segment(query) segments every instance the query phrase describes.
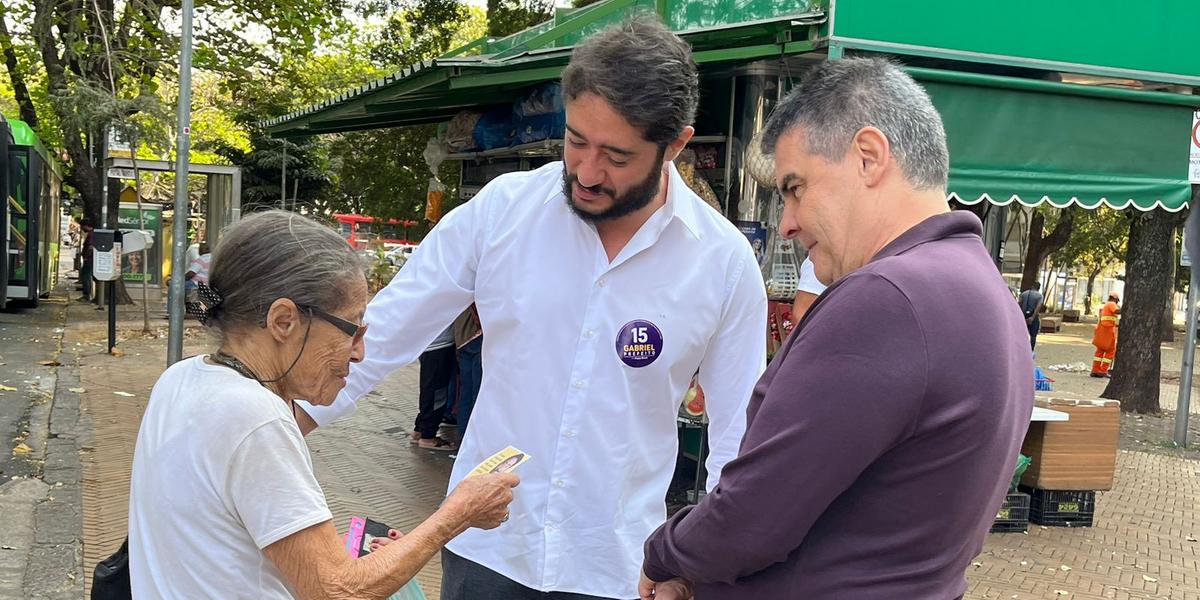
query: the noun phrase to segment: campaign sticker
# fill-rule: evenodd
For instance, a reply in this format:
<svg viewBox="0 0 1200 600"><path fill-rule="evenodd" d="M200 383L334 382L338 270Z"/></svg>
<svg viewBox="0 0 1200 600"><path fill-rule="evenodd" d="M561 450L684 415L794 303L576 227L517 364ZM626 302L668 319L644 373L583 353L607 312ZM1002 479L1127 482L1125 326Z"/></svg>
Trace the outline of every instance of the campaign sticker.
<svg viewBox="0 0 1200 600"><path fill-rule="evenodd" d="M636 320L628 323L621 328L616 340L616 350L619 357L627 366L637 368L645 367L653 363L663 351L663 338L660 330L652 323L642 320Z"/></svg>

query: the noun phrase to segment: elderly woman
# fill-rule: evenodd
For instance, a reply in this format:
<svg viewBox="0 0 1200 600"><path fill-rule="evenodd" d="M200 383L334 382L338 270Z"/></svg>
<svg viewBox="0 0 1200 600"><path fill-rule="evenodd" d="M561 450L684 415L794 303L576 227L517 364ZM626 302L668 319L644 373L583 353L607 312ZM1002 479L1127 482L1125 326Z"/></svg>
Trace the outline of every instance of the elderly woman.
<svg viewBox="0 0 1200 600"><path fill-rule="evenodd" d="M295 214L273 211L249 216L226 232L218 248L209 278L207 321L220 335L219 351L179 362L163 373L154 388L138 434L131 481L129 558L132 591L136 598L385 598L406 584L449 540L470 527L493 528L504 522L517 478L510 474L485 475L464 480L429 519L401 538L360 559L349 558L331 520L331 513L313 473L310 456L295 419L297 400L329 405L344 385L350 363L362 360L367 284L355 253L334 231Z"/></svg>

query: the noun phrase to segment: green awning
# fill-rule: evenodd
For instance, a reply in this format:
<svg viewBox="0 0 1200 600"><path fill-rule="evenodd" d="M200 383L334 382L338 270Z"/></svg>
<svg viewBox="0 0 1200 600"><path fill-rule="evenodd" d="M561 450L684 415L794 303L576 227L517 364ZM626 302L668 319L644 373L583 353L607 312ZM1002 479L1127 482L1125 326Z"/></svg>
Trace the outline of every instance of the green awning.
<svg viewBox="0 0 1200 600"><path fill-rule="evenodd" d="M559 9L554 19L503 39L480 39L436 59L417 64L321 103L262 123L272 136L286 138L447 121L463 109L510 103L527 87L559 78L575 43L586 36L628 17L631 11L643 9L655 10L666 23L693 47L693 56L702 69L809 52L815 48L816 28L827 19L820 2L809 0L605 0L581 9Z"/></svg>
<svg viewBox="0 0 1200 600"><path fill-rule="evenodd" d="M1187 176L1192 110L1200 105L1200 97L1082 86L1041 81L914 68L909 71L924 84L944 119L951 157L949 196L966 205L987 201L1001 205L1017 202L1030 207L1044 202L1060 208L1074 204L1093 209L1103 204L1120 210L1131 206L1145 211L1160 208L1175 212L1184 208L1192 195Z"/></svg>

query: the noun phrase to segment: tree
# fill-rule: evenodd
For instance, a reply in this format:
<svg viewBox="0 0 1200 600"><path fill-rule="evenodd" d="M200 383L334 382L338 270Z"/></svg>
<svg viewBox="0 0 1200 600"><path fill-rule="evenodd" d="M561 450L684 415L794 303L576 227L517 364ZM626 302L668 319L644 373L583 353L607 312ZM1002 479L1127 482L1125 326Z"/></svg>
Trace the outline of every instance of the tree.
<svg viewBox="0 0 1200 600"><path fill-rule="evenodd" d="M1020 286L1021 290L1031 289L1033 283L1038 281L1038 275L1045 258L1063 246L1070 240L1077 208L1071 207L1057 212L1057 217L1051 214L1051 219L1055 219L1052 231L1047 235L1044 229L1046 225L1048 208L1039 207L1034 209L1031 219L1028 246Z"/></svg>
<svg viewBox="0 0 1200 600"><path fill-rule="evenodd" d="M1072 232L1068 241L1054 256L1056 263L1073 267L1087 275L1087 283L1084 301L1086 314L1092 314L1094 283L1099 274L1111 267L1123 258L1126 251L1129 223L1126 213L1106 207L1080 212L1073 220Z"/></svg>
<svg viewBox="0 0 1200 600"><path fill-rule="evenodd" d="M465 5L456 0L422 0L412 7L392 13L369 53L372 63L398 69L418 61L437 57L456 47L472 42L486 34L486 16L479 8Z"/></svg>
<svg viewBox="0 0 1200 600"><path fill-rule="evenodd" d="M1123 412L1158 413L1161 369L1161 354L1160 345L1162 309L1171 292L1172 262L1175 255L1175 232L1186 216L1185 212L1171 213L1160 210L1141 212L1134 210L1130 213L1126 268L1125 294L1112 377L1101 397L1120 400Z"/></svg>
<svg viewBox="0 0 1200 600"><path fill-rule="evenodd" d="M350 212L359 212L386 219L411 220L423 222L428 182L431 175L422 155L427 141L436 135L436 126L417 126L357 132L337 137L331 142L330 155L340 162L337 167L332 202ZM455 197L459 166L457 162L449 161L440 168L439 179L448 185L447 198ZM444 210L451 208L449 203L444 206Z"/></svg>
<svg viewBox="0 0 1200 600"><path fill-rule="evenodd" d="M65 180L80 193L88 220L99 223L101 202L110 202L108 226L116 226L116 196L101 198L104 169L94 150L100 147L102 132L117 119L131 114L98 111L82 114L78 110L104 95L129 111L158 99L160 78L172 78L179 46L174 30L163 25L178 20L177 5L173 0L19 0L4 2L0 14L7 33L9 16L28 34L22 48L17 47L15 37L0 33L0 46L13 90L28 89L31 77L43 79L50 102L50 111L39 110L32 93L19 95L16 99L22 114L32 114L39 125L38 132L47 138L48 122L60 127L61 141L71 167ZM339 15L343 2L315 0L208 0L196 14L195 69L222 73L232 85L253 78L257 72L290 53L307 51L316 44L319 30ZM269 38L263 42L246 33L251 22ZM22 50L38 59L22 64Z"/></svg>
<svg viewBox="0 0 1200 600"><path fill-rule="evenodd" d="M488 26L487 35L494 37L504 37L523 30L548 20L553 16L554 4L553 0L487 0L487 20Z"/></svg>
<svg viewBox="0 0 1200 600"><path fill-rule="evenodd" d="M423 156L426 143L437 135L437 126L427 125L365 131L329 136L327 152L331 174L329 191L312 206L320 212L358 212L385 219L424 221L424 207L430 173ZM433 58L485 35L485 15L480 9L445 0L425 0L413 8L393 14L368 54L391 71L406 65ZM454 197L459 165L452 161L441 166L439 178L450 187L446 197ZM445 25L451 19L454 27Z"/></svg>

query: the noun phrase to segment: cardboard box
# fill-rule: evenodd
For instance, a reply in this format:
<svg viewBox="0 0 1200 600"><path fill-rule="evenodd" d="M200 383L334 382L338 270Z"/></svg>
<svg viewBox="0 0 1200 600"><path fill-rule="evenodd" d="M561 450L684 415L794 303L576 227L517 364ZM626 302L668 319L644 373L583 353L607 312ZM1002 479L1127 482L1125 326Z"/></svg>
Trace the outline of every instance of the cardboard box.
<svg viewBox="0 0 1200 600"><path fill-rule="evenodd" d="M1032 422L1026 436L1021 452L1033 460L1020 481L1023 485L1046 490L1108 490L1112 488L1119 439L1120 417L1119 401L1103 399L1087 399L1045 395L1039 395L1035 401L1038 406L1067 413L1071 419L1061 422Z"/></svg>

